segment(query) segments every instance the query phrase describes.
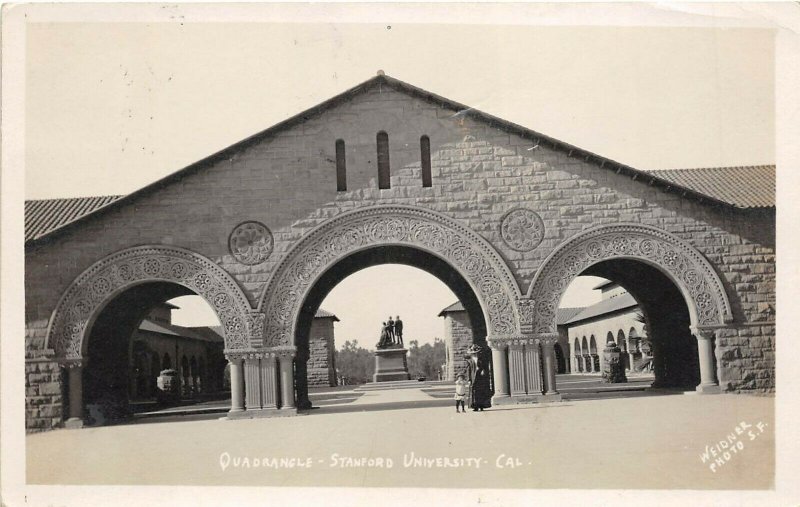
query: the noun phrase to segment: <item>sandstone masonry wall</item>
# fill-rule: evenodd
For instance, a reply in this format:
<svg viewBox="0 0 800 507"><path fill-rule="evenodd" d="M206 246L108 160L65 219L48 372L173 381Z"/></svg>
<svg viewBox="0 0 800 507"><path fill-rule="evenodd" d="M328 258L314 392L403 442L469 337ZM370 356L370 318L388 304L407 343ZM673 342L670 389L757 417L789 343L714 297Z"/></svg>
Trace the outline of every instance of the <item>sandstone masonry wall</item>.
<svg viewBox="0 0 800 507"><path fill-rule="evenodd" d="M464 358L467 354L467 350L473 342L473 336L471 324L468 315L466 311L455 311L446 313L445 322L445 339L448 352L447 370L445 380L455 380L456 376L460 374L467 375L467 362Z"/></svg>
<svg viewBox="0 0 800 507"><path fill-rule="evenodd" d="M775 256L775 213L743 212L702 203L662 190L541 143L537 143L386 86L376 85L369 91L260 142L252 143L224 161L206 165L176 181L91 219L26 251L26 348L32 351L44 350L48 320L67 285L94 262L131 245L158 244L181 246L210 258L237 279L254 307L276 266L301 237L328 219L359 207L378 204L405 204L438 211L469 227L492 243L511 269L524 294L543 260L560 244L577 233L596 225L632 222L656 226L688 241L712 262L726 287L737 324L770 324L756 327L731 346L731 357L719 365L746 378L773 378L775 365L764 359L764 342L774 350ZM231 230L244 220L257 220L269 226L276 246L269 260L255 267L238 264L228 251L227 242ZM508 247L499 236L502 215L519 206L536 211L545 223L544 241L531 252L518 252ZM376 132L383 130L390 136L391 189L377 189ZM348 191L336 192L335 140L345 141ZM421 179L420 136L430 137L433 187L423 188ZM729 390L774 390L774 383L741 381L722 371Z"/></svg>
<svg viewBox="0 0 800 507"><path fill-rule="evenodd" d="M336 386L336 375L334 361L334 352L335 348L334 335L334 323L332 318L315 318L312 324L310 332L309 347L310 356L307 365L308 386Z"/></svg>

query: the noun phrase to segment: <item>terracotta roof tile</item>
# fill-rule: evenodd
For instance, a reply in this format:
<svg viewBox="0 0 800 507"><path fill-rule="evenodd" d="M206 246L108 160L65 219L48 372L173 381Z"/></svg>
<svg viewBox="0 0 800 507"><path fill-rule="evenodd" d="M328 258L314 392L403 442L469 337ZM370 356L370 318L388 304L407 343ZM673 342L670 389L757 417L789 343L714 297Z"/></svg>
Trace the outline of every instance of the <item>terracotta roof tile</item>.
<svg viewBox="0 0 800 507"><path fill-rule="evenodd" d="M556 316L556 324L561 325L565 324L585 309L585 307L573 307L569 308L558 308Z"/></svg>
<svg viewBox="0 0 800 507"><path fill-rule="evenodd" d="M71 198L62 198L25 201L25 242L31 241L40 238L61 227L93 212L117 200L123 196L98 196Z"/></svg>
<svg viewBox="0 0 800 507"><path fill-rule="evenodd" d="M456 301L456 302L445 308L437 316L444 317L448 313L454 312L465 311L464 307L460 301Z"/></svg>
<svg viewBox="0 0 800 507"><path fill-rule="evenodd" d="M585 308L580 312L563 324L573 324L581 321L606 315L610 313L639 306L636 300L628 293L624 293L617 296L602 300L595 304Z"/></svg>
<svg viewBox="0 0 800 507"><path fill-rule="evenodd" d="M706 168L656 170L647 172L667 181L690 189L736 207L743 208L755 208L774 207L776 189L774 165L726 167Z"/></svg>
<svg viewBox="0 0 800 507"><path fill-rule="evenodd" d="M315 314L314 318L331 318L335 320L333 321L339 321L338 317L334 314L323 309L319 308Z"/></svg>

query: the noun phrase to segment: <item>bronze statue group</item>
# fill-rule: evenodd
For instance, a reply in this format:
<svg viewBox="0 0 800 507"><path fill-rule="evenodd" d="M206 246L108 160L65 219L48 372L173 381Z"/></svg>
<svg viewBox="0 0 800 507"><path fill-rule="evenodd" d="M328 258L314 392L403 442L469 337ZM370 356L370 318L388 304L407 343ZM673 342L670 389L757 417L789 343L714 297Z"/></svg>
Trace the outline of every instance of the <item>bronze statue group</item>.
<svg viewBox="0 0 800 507"><path fill-rule="evenodd" d="M457 412L464 409L466 399L468 401L467 405L475 411L482 411L486 408L491 407L491 397L493 393L493 378L491 362L491 353L489 348L480 344L473 344L468 348L465 358L467 365L466 371L458 376L455 399ZM403 347L403 323L398 315L395 320L390 316L388 320L382 323L381 333L377 348L384 349L395 346Z"/></svg>
<svg viewBox="0 0 800 507"><path fill-rule="evenodd" d="M391 346L398 345L402 348L404 346L403 339L403 323L398 315L394 321L390 315L387 321L382 323L382 328L379 341L376 348L387 348Z"/></svg>

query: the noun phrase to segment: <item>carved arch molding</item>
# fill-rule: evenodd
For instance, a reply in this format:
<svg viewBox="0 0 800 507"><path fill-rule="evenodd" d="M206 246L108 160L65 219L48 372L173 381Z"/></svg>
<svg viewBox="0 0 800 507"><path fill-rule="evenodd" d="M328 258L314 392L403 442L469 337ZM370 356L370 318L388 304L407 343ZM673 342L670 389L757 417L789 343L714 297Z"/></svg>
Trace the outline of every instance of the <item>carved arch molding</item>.
<svg viewBox="0 0 800 507"><path fill-rule="evenodd" d="M123 250L98 261L76 278L68 288L57 305L50 322L48 332L48 348L54 349L57 358L68 359L79 359L89 330L89 325L106 303L123 291L138 284L149 282L172 282L186 287L205 299L216 313L224 330L225 349L242 349L248 347L250 334L263 328L263 318L252 312L245 296L231 276L212 261L198 254L181 248L161 246L142 246Z"/></svg>
<svg viewBox="0 0 800 507"><path fill-rule="evenodd" d="M519 325L516 302L520 295L518 286L506 264L487 240L444 215L415 207L382 205L370 207L345 213L319 226L304 237L286 256L277 269L264 292L259 307L267 318L263 343L253 343L253 347L293 345L296 325L301 306L316 280L328 269L348 255L371 247L397 245L414 247L438 256L460 273L473 289L483 310L490 336L512 335L518 333Z"/></svg>
<svg viewBox="0 0 800 507"><path fill-rule="evenodd" d="M590 229L571 238L556 249L545 261L537 273L529 289L528 296L530 303L525 321L531 324L535 333L556 333L556 312L561 296L573 279L586 269L599 262L616 258L627 258L641 260L657 267L669 277L680 289L687 301L692 325L698 327L723 325L733 320L729 301L722 282L707 259L690 244L679 238L658 228L637 224L618 224Z"/></svg>

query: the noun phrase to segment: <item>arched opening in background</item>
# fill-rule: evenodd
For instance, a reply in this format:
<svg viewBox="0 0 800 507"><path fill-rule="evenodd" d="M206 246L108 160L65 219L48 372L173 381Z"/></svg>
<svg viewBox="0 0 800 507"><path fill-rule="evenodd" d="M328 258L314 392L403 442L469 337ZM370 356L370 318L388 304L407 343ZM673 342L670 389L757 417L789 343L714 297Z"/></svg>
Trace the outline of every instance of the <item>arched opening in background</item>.
<svg viewBox="0 0 800 507"><path fill-rule="evenodd" d="M659 268L643 261L625 258L614 258L592 265L574 279L573 285L582 280L581 301L571 284L565 292L569 297L562 298L562 308L570 307L572 318L566 322L559 322L559 332L566 336L565 343L574 343L575 364L579 367L574 373L581 373L580 366L584 366L583 373L598 373L604 364L603 349L607 341L615 342L620 349L620 361L624 364L629 376L629 381L648 378L654 387L666 387L689 390L693 389L701 382L696 339L691 335L689 309L682 293L673 281ZM584 335L590 338L583 342Z"/></svg>
<svg viewBox="0 0 800 507"><path fill-rule="evenodd" d="M224 346L221 334L208 327L179 326L172 321L171 312L178 308L168 302L178 297L195 295L191 290L179 284L159 281L141 283L125 290L109 301L99 312L87 332L83 353L88 360L83 370L83 400L87 424L100 424L126 419L138 412L157 410L165 404L172 404L214 393L223 400L229 398L229 393L224 392L221 380L225 362L223 352ZM215 366L200 376L197 367L197 356ZM206 304L206 311L213 315L213 310Z"/></svg>
<svg viewBox="0 0 800 507"><path fill-rule="evenodd" d="M310 332L314 316L325 301L325 311L334 310L340 320L345 320L326 298L338 285L351 275L366 269L389 264L407 266L422 271L425 276L432 275L451 292L446 304L437 303L418 310L437 315L447 306L457 301L461 304L464 324L470 336L466 342L461 335L453 343L442 344L442 351L449 353L448 362L457 374L466 367L463 355L472 343L481 344L490 363L491 354L486 343L487 327L483 311L474 291L462 275L442 259L423 250L412 247L397 245L374 247L359 251L341 259L322 274L309 291L298 316L295 343L298 349L295 365L295 381L299 408L309 407L308 385L312 338ZM360 345L372 350L378 341L382 322L389 316L395 317L399 314L404 322L404 344L407 349L413 340L423 339L408 333L413 327L414 316L391 310L393 299L409 295L421 302L426 300L426 294L418 287L404 284L400 286L383 286L377 297L385 300L385 316L376 316L375 321L363 323L368 329L367 342ZM358 381L372 381L368 374ZM373 279L370 283L380 285L382 281ZM418 374L409 368L409 375ZM432 378L436 379L439 373L434 373ZM338 337L339 342L343 342L342 337Z"/></svg>

